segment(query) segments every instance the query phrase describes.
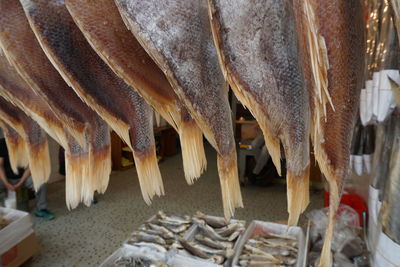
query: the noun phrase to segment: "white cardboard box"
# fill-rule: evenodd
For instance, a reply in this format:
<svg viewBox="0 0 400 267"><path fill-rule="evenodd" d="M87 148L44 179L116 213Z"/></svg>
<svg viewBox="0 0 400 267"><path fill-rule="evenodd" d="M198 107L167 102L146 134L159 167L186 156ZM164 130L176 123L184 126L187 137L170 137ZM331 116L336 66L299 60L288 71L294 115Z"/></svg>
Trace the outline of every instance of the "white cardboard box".
<svg viewBox="0 0 400 267"><path fill-rule="evenodd" d="M0 230L0 255L7 251L20 242L28 236L33 233L31 219L29 213L13 209L0 207L0 212L5 220L11 220L11 223L4 228Z"/></svg>

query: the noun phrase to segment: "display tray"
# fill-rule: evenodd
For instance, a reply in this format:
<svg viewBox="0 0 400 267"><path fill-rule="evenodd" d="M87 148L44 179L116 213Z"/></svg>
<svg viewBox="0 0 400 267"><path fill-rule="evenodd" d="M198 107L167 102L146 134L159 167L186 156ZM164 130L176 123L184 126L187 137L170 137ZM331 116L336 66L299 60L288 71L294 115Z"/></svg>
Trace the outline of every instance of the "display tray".
<svg viewBox="0 0 400 267"><path fill-rule="evenodd" d="M33 232L31 219L29 213L13 209L0 207L0 212L6 221L12 221L6 226L0 230L0 255L7 251L14 246L20 242L28 236Z"/></svg>
<svg viewBox="0 0 400 267"><path fill-rule="evenodd" d="M265 236L269 234L284 235L288 235L296 238L298 243L298 253L297 258L296 267L301 267L305 266L306 240L303 231L300 227L289 227L285 225L269 222L258 221L254 220L256 221L252 221L237 243L235 254L232 261L232 266L237 267L239 263L239 258L247 240L255 236Z"/></svg>

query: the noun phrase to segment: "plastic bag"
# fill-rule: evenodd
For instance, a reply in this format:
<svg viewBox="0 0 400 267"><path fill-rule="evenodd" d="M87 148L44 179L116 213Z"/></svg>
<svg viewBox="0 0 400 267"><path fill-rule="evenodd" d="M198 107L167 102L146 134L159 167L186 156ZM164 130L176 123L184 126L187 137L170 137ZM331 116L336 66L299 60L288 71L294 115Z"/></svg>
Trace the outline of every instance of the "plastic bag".
<svg viewBox="0 0 400 267"><path fill-rule="evenodd" d="M353 258L362 256L366 251L365 242L359 237L360 229L361 231L358 213L352 208L346 205L340 205L338 212L333 239L332 240L332 251L335 252L334 261L335 262L334 266L356 266L352 261ZM310 233L311 251L308 256L311 266L318 266L311 263L314 262L318 262L320 253L322 249L325 232L328 220L328 208L322 208L324 209L314 210L308 213L307 216L311 223Z"/></svg>

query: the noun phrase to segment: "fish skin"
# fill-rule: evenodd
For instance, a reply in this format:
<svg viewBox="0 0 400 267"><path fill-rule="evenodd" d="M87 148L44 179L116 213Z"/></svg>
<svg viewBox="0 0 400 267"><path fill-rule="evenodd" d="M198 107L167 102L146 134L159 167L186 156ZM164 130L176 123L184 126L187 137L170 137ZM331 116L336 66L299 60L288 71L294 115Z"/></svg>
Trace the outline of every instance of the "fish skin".
<svg viewBox="0 0 400 267"><path fill-rule="evenodd" d="M202 250L198 248L194 242L191 242L187 240L185 240L181 238L182 239L179 239L180 242L183 247L192 254L201 258L206 259L210 258L211 255L205 251Z"/></svg>
<svg viewBox="0 0 400 267"><path fill-rule="evenodd" d="M267 148L279 173L281 172L280 153L280 142L285 150L288 173L287 177L289 225L296 225L300 215L305 209L309 202L309 110L308 93L304 86L303 77L299 57L292 1L257 0L250 4L245 0L232 2L227 0L209 0L209 11L214 40L217 48L221 67L236 96L251 112L258 122L263 132Z"/></svg>
<svg viewBox="0 0 400 267"><path fill-rule="evenodd" d="M5 0L0 2L0 11L3 15L0 19L0 45L8 60L15 68L28 85L50 105L51 109L63 124L67 135L71 135L74 139L69 138L62 142L68 144L76 157L80 152L77 145L88 151L91 157L86 156L86 162L83 162L83 157L75 158L75 162L70 158L65 161L73 165L68 166L70 172L77 172L86 169L83 174L74 173L73 177L82 181L67 180L67 208L75 208L82 199L89 206L93 198L93 194L96 189L100 193L104 192L107 186L111 167L110 152L111 154L109 129L96 113L80 100L73 90L64 81L60 75L50 62L38 42L25 16L24 11L19 1ZM81 188L70 188L70 186L80 186ZM100 175L91 175L96 173Z"/></svg>
<svg viewBox="0 0 400 267"><path fill-rule="evenodd" d="M150 204L154 195L164 195L164 190L161 175L157 162L153 129L153 116L151 107L128 85L113 72L93 50L79 29L75 24L63 1L55 0L22 0L23 6L29 20L42 46L47 48L47 55L64 78L65 82L70 84L80 98L99 114L110 126L128 145L132 149L143 197L146 203Z"/></svg>
<svg viewBox="0 0 400 267"><path fill-rule="evenodd" d="M21 109L39 124L50 136L64 147L67 146L60 141L64 138L59 138L58 135L64 132L63 126L54 113L50 108L50 106L29 87L15 69L15 68L10 65L4 54L0 53L0 95Z"/></svg>
<svg viewBox="0 0 400 267"><path fill-rule="evenodd" d="M28 160L27 165L20 167L25 167L29 166L35 190L37 191L43 183L47 182L50 176L51 168L48 143L46 134L35 121L26 115L23 111L12 104L0 96L0 118L15 129L20 136L24 139L26 146Z"/></svg>
<svg viewBox="0 0 400 267"><path fill-rule="evenodd" d="M226 245L221 242L216 241L202 235L199 235L199 234L195 236L196 241L197 241L201 244L205 245L211 248L218 249L223 249L228 248Z"/></svg>
<svg viewBox="0 0 400 267"><path fill-rule="evenodd" d="M382 225L382 231L393 241L398 244L400 243L400 238L399 215L400 177L400 123L398 111L394 116L396 121L393 123L395 124L394 128L393 145L392 152L390 158L389 176L385 184L385 192L381 210L380 213L380 221Z"/></svg>
<svg viewBox="0 0 400 267"><path fill-rule="evenodd" d="M228 87L218 66L218 59L212 39L207 13L207 7L205 2L193 0L165 1L154 0L148 1L139 1L115 0L117 6L127 26L165 74L179 98L183 102L209 142L216 150L218 154L218 168L220 179L225 218L230 218L233 214L235 208L243 206L237 172L237 163L236 148L233 134L231 113L227 97Z"/></svg>
<svg viewBox="0 0 400 267"><path fill-rule="evenodd" d="M69 0L65 2L68 9L74 20L85 36L93 48L117 75L125 81L134 89L160 114L164 117L169 124L173 126L181 138L182 154L185 176L189 184L193 183L194 179L198 178L206 168L206 159L204 154L202 134L200 130L184 106L180 101L163 73L127 28L124 23L113 0L100 0L96 1L80 0Z"/></svg>
<svg viewBox="0 0 400 267"><path fill-rule="evenodd" d="M325 42L329 67L327 72L328 90L334 109L329 104L326 108L326 116L317 120L315 114L319 107L315 101L315 84L311 84L309 88L311 109L313 121L313 127L320 126L320 134L313 140L315 156L321 170L330 185L330 210L328 227L319 266L331 266L332 260L330 253L330 245L333 233L336 214L344 182L349 172L349 163L351 140L357 115L360 91L364 81L365 26L362 0L324 0L320 1L314 0L308 0L315 12L315 23L321 36ZM296 12L299 36L304 36L304 13ZM310 62L304 57L301 62L307 81L311 72ZM302 10L304 1L294 1L296 11ZM300 42L300 49L305 52L307 44L304 40Z"/></svg>
<svg viewBox="0 0 400 267"><path fill-rule="evenodd" d="M83 149L69 133L67 129L51 109L48 103L33 91L17 72L14 67L10 65L4 54L0 54L0 95L18 107L34 120L55 140L65 149L66 167L66 180L67 188L70 188L69 184L76 186L80 187L67 190L67 203L69 207L77 206L81 198L80 186L82 181L76 181L73 179L80 179L89 175L81 167L88 163L88 154ZM74 197L68 197L68 194L73 194Z"/></svg>
<svg viewBox="0 0 400 267"><path fill-rule="evenodd" d="M195 216L196 217L200 219L205 221L206 223L215 228L221 228L227 226L228 224L227 220L223 218L219 217L210 216L198 211Z"/></svg>

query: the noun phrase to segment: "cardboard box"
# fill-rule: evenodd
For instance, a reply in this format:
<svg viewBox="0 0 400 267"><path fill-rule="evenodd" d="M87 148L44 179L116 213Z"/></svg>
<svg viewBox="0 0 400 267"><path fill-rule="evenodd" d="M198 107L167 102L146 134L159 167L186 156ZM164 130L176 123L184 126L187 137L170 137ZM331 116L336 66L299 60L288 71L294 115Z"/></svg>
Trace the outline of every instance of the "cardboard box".
<svg viewBox="0 0 400 267"><path fill-rule="evenodd" d="M4 253L20 242L33 232L32 227L32 223L30 217L30 215L26 212L21 211L13 209L5 208L0 208L0 212L5 220L12 222L0 230L0 256Z"/></svg>
<svg viewBox="0 0 400 267"><path fill-rule="evenodd" d="M240 127L240 140L242 141L251 140L255 138L262 133L257 122L258 121L245 121L237 120L236 123L237 124L236 127Z"/></svg>
<svg viewBox="0 0 400 267"><path fill-rule="evenodd" d="M4 253L0 257L0 266L5 267L15 267L19 266L38 253L39 249L37 238L34 232L33 232L20 242Z"/></svg>

